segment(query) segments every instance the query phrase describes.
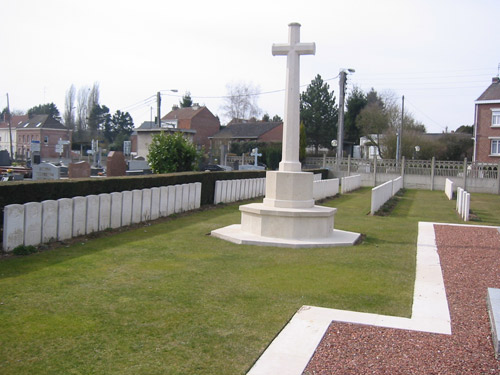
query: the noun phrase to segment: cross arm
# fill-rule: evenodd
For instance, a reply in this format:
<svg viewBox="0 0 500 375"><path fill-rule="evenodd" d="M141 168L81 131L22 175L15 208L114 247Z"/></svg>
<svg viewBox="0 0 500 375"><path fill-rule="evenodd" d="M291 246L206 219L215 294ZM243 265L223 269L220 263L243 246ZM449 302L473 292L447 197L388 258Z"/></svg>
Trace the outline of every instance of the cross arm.
<svg viewBox="0 0 500 375"><path fill-rule="evenodd" d="M290 45L286 44L273 44L272 47L272 54L273 56L280 55L286 55L289 53L290 49Z"/></svg>

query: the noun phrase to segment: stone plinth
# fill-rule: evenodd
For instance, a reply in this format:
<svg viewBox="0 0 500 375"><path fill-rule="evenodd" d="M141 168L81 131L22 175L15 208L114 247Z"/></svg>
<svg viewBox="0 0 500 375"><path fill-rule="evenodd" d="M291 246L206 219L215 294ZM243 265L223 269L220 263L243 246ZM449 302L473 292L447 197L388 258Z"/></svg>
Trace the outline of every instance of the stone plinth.
<svg viewBox="0 0 500 375"><path fill-rule="evenodd" d="M266 191L264 200L264 204L271 207L292 208L310 208L314 206L313 191L313 174L305 172L292 172L270 171L266 173Z"/></svg>

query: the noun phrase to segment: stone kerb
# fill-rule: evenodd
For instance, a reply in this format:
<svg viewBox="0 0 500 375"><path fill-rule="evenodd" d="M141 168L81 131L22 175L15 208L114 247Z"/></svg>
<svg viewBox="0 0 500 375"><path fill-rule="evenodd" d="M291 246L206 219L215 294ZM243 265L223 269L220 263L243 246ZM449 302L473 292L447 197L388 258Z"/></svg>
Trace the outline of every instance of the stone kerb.
<svg viewBox="0 0 500 375"><path fill-rule="evenodd" d="M392 197L393 185L393 179L383 184L376 187L372 189L371 200L371 210L370 214L373 215L377 212L380 207Z"/></svg>
<svg viewBox="0 0 500 375"><path fill-rule="evenodd" d="M500 289L492 288L488 288L487 304L491 327L492 337L493 344L495 352L495 356L498 360L500 357Z"/></svg>
<svg viewBox="0 0 500 375"><path fill-rule="evenodd" d="M453 181L447 178L445 181L445 193L449 200L452 200L453 198L453 185L454 185Z"/></svg>
<svg viewBox="0 0 500 375"><path fill-rule="evenodd" d="M16 247L24 244L24 205L16 204L12 204L4 207L4 218L3 241L3 247L4 251L12 251Z"/></svg>
<svg viewBox="0 0 500 375"><path fill-rule="evenodd" d="M42 206L42 230L41 243L48 243L57 240L58 220L58 205L57 201L53 200L47 200L41 202Z"/></svg>

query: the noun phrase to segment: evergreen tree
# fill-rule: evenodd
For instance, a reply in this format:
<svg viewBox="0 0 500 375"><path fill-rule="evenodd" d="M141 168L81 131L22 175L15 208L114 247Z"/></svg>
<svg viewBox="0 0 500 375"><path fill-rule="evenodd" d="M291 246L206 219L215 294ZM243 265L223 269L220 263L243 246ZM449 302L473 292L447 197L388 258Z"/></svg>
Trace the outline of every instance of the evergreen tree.
<svg viewBox="0 0 500 375"><path fill-rule="evenodd" d="M307 143L314 146L317 154L319 146L330 147L331 140L335 138L337 132L338 110L335 101L334 92L329 90L329 85L323 81L319 73L300 97L300 117L304 124L306 129L307 139Z"/></svg>
<svg viewBox="0 0 500 375"><path fill-rule="evenodd" d="M359 144L359 140L361 135L361 127L357 118L360 113L367 103L368 102L366 96L362 90L355 86L352 91L348 97L346 101L346 110L344 124L345 135L344 139L355 144Z"/></svg>
<svg viewBox="0 0 500 375"><path fill-rule="evenodd" d="M180 103L180 107L183 108L192 107L193 103L190 92L188 90L182 98L182 100L178 103Z"/></svg>
<svg viewBox="0 0 500 375"><path fill-rule="evenodd" d="M57 107L54 103L49 103L41 105L40 105L33 107L28 110L28 116L31 118L36 115L42 115L46 114L57 119L60 119L60 113Z"/></svg>

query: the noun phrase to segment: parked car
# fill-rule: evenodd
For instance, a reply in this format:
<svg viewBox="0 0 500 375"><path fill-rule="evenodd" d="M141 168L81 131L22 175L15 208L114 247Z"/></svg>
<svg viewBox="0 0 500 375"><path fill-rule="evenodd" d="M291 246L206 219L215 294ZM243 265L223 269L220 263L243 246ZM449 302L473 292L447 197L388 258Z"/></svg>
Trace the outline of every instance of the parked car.
<svg viewBox="0 0 500 375"><path fill-rule="evenodd" d="M222 166L214 164L210 164L203 166L201 169L204 171L225 171L225 170Z"/></svg>

